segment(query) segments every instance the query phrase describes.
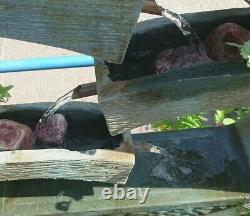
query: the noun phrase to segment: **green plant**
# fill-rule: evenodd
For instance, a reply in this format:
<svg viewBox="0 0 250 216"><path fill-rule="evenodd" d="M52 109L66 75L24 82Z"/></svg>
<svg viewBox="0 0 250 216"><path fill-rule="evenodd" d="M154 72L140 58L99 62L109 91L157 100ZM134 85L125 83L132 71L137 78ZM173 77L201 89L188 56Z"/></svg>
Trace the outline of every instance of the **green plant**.
<svg viewBox="0 0 250 216"><path fill-rule="evenodd" d="M234 111L236 115L236 119L238 120L243 118L243 116L244 118L246 114L250 112L250 107L242 107L238 109L237 109Z"/></svg>
<svg viewBox="0 0 250 216"><path fill-rule="evenodd" d="M177 117L176 121L167 120L163 120L152 124L152 128L157 131L163 131L178 130L196 128L201 128L206 127L205 122L206 124L207 119L205 118L203 113L198 114L186 115L181 117ZM229 108L220 110L216 110L213 116L215 125L217 126L228 125L235 123L237 120L242 119L249 111L250 113L250 107L242 107L237 109Z"/></svg>
<svg viewBox="0 0 250 216"><path fill-rule="evenodd" d="M250 41L245 42L243 45L241 45L234 43L227 43L229 42L225 43L231 46L238 47L240 51L240 53L243 58L247 60L247 66L250 67Z"/></svg>
<svg viewBox="0 0 250 216"><path fill-rule="evenodd" d="M179 117L177 117L176 121L167 120L163 120L152 124L152 128L158 131L162 131L177 130L193 128L199 128L204 127L204 122L208 120L201 114L193 114L191 115L187 115Z"/></svg>
<svg viewBox="0 0 250 216"><path fill-rule="evenodd" d="M11 96L9 93L9 92L13 87L12 85L8 86L2 86L0 83L0 102L2 102L6 103Z"/></svg>
<svg viewBox="0 0 250 216"><path fill-rule="evenodd" d="M249 68L250 66L250 41L249 41L245 43L244 44L244 45L240 47L240 52L243 58L247 60L247 64Z"/></svg>
<svg viewBox="0 0 250 216"><path fill-rule="evenodd" d="M229 109L217 110L216 111L214 115L214 119L215 123L217 126L224 125L229 125L235 123L235 120L232 118L231 118L227 116L234 112L234 109L228 108Z"/></svg>

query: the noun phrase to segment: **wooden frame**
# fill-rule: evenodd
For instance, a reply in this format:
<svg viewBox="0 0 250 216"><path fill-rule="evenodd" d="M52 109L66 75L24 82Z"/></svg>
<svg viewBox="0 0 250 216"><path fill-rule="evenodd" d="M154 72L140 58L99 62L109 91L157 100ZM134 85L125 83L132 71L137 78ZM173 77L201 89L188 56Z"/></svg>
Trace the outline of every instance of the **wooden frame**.
<svg viewBox="0 0 250 216"><path fill-rule="evenodd" d="M90 181L97 181L111 183L116 183L125 184L132 168L133 168L135 161L135 157L133 153L132 140L130 132L122 133L122 139L119 144L121 146L116 150L95 149L87 151L72 151L65 149L49 149L23 150L0 152L0 181L5 181L25 179L66 179ZM43 103L39 104L30 104L10 106L0 106L0 118L8 118L13 120L24 121L31 123L38 120L41 113L49 107L49 103ZM66 114L72 123L73 124L83 124L100 119L101 112L97 104L80 102L74 102L62 108L61 112ZM30 115L26 116L28 112Z"/></svg>

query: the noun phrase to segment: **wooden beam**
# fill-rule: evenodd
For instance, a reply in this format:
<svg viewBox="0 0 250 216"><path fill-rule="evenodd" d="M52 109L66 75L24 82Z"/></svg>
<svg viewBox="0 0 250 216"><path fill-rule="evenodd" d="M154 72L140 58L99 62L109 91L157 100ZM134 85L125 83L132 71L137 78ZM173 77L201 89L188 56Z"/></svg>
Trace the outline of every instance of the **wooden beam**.
<svg viewBox="0 0 250 216"><path fill-rule="evenodd" d="M209 216L226 216L224 215L229 216L241 216L245 215L245 216L250 214L250 204L248 203L249 204L245 204L229 208L226 209L222 211L216 212L212 214L209 214Z"/></svg>
<svg viewBox="0 0 250 216"><path fill-rule="evenodd" d="M121 201L112 199L106 201L102 197L102 192L104 188L109 188L113 190L113 185L103 185L80 181L46 180L38 180L36 181L26 181L4 182L0 189L3 190L0 206L1 215L8 215L31 216L35 215L39 216L52 215L88 216L99 215L117 215L118 211L121 215L126 214L156 212L163 212L170 213L174 210L183 214L198 209L203 209L208 211L212 211L218 207L234 206L249 201L249 195L245 193L231 192L226 192L217 190L185 189L158 188L154 187L150 188L149 195L144 204L139 204L137 200L130 200L126 199Z"/></svg>
<svg viewBox="0 0 250 216"><path fill-rule="evenodd" d="M28 0L16 1L0 0L0 37L16 39L31 42L68 49L77 52L84 53L109 61L118 63L122 62L129 41L134 27L136 23L142 8L144 0L117 0L91 0L35 0L37 1Z"/></svg>
<svg viewBox="0 0 250 216"><path fill-rule="evenodd" d="M35 150L4 152L0 152L0 181L26 179L47 179L51 178L58 179L70 179L75 180L96 181L114 183L118 182L124 184L133 166L134 155L132 154L107 150L92 150L85 152L75 152L63 149L47 149L45 150Z"/></svg>
<svg viewBox="0 0 250 216"><path fill-rule="evenodd" d="M107 67L100 62L96 64L97 85L99 100L111 133L113 135L147 124L155 122L164 119L174 119L178 116L194 113L211 111L225 107L237 107L249 105L250 97L250 68L247 68L245 64L237 63L214 63L186 69L179 69L163 75L154 75L126 81L112 82L108 77L109 72Z"/></svg>

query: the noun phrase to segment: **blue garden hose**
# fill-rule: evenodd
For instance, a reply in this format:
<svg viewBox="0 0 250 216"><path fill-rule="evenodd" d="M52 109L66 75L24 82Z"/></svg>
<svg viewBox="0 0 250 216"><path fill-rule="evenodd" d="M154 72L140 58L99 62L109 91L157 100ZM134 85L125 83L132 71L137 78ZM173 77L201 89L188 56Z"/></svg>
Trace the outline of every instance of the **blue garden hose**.
<svg viewBox="0 0 250 216"><path fill-rule="evenodd" d="M0 61L0 73L17 72L27 71L44 70L55 69L68 68L83 67L87 67L94 66L94 58L90 56L84 55L80 55L76 56L69 56L59 57L43 58L27 59L23 60L5 61Z"/></svg>

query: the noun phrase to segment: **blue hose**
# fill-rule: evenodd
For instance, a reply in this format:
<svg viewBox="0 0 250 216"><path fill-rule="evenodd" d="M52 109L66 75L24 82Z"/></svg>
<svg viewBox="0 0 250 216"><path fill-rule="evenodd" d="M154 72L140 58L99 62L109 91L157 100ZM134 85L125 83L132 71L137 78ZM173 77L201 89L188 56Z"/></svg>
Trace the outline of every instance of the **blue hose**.
<svg viewBox="0 0 250 216"><path fill-rule="evenodd" d="M65 68L86 67L94 66L94 58L90 56L84 55L79 55L77 56L71 56L57 57L45 58L27 59L23 60L7 61L0 61L0 73L17 72L28 71L43 70L56 69Z"/></svg>

